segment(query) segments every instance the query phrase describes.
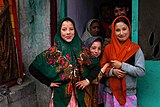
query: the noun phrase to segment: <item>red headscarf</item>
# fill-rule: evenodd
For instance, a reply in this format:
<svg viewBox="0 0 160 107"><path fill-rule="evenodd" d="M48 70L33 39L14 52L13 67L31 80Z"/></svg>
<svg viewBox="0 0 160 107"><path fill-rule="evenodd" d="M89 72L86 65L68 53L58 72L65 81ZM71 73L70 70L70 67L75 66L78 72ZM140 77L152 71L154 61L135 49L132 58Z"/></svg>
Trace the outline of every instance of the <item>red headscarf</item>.
<svg viewBox="0 0 160 107"><path fill-rule="evenodd" d="M121 62L123 62L127 61L130 57L136 53L139 48L140 47L136 44L130 41L130 37L128 37L128 39L121 45L117 39L116 35L115 34L115 24L116 20L121 19L119 18L123 18L127 19L129 26L128 26L130 30L131 33L131 28L130 23L128 18L124 16L120 16L118 17L113 21L112 26L112 31L111 40L110 44L105 47L103 55L101 59L101 66L102 66L106 63L110 63L111 60L117 60ZM126 102L126 77L121 78L113 77L109 77L110 88L117 100L121 105L124 105ZM106 76L108 76L109 72L112 67L111 63L110 65L106 70Z"/></svg>

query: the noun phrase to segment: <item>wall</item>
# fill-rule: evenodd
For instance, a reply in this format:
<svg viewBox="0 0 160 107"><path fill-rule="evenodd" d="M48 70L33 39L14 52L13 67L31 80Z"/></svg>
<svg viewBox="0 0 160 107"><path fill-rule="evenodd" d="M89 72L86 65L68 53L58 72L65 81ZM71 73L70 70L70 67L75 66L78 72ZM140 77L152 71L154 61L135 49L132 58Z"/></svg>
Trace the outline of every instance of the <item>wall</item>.
<svg viewBox="0 0 160 107"><path fill-rule="evenodd" d="M22 57L24 72L27 76L29 76L28 69L29 66L32 61L34 60L35 56L41 52L49 47L50 47L50 0L19 0L18 17L19 15L19 24L21 39ZM50 97L50 89L36 80L36 87L37 101L38 107L47 107L49 103Z"/></svg>
<svg viewBox="0 0 160 107"><path fill-rule="evenodd" d="M160 21L159 6L160 2L159 0L157 1L144 0L140 0L139 5L139 43L141 46L145 54L146 58L146 59L151 60L159 60L160 58L160 35L159 37L160 32L159 27L160 29Z"/></svg>
<svg viewBox="0 0 160 107"><path fill-rule="evenodd" d="M139 43L142 48L143 52L144 51L146 62L146 75L138 80L137 94L138 96L139 107L159 107L160 105L160 101L159 103L160 97L159 99L160 93L160 75L160 69L159 71L160 65L160 51L159 47L160 43L160 35L159 37L160 32L159 27L160 29L160 20L159 7L160 1L140 0L139 1Z"/></svg>

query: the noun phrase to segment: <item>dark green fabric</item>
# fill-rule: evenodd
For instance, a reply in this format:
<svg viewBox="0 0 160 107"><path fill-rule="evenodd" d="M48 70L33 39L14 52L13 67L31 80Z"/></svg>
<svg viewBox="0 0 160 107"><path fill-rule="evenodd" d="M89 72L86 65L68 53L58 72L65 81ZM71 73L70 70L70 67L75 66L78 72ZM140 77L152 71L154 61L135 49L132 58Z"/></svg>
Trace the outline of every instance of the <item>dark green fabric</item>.
<svg viewBox="0 0 160 107"><path fill-rule="evenodd" d="M75 86L74 83L75 83L88 75L89 70L93 69L95 65L96 67L99 63L98 59L91 57L89 50L90 49L85 48L81 40L78 35L76 30L75 25L74 25L75 31L75 36L72 42L67 42L62 39L60 35L60 31L63 21L68 20L72 22L74 24L74 23L73 20L67 17L68 18L64 18L59 21L58 26L57 33L54 39L54 45L55 46L51 47L40 54L39 54L33 62L33 66L35 67L52 82L60 82L63 84L58 88L54 88L54 107L66 107L71 97L71 93L68 92L69 83L72 83L73 86L75 90L74 91L76 94L77 99L78 97L79 107L83 107L84 106L83 99L83 91L78 89L74 87ZM74 71L75 71L75 73L71 73Z"/></svg>

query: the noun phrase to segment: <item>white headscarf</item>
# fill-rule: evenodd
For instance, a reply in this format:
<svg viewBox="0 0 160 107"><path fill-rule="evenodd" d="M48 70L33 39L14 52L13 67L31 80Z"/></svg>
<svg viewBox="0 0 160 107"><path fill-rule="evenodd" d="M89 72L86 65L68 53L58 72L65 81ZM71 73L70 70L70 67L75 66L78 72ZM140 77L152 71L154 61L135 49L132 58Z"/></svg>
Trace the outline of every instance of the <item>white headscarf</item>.
<svg viewBox="0 0 160 107"><path fill-rule="evenodd" d="M81 38L83 42L87 40L88 38L92 37L91 33L90 32L91 27L91 23L96 20L96 21L100 21L97 19L90 19L87 24L86 27L85 31L82 36L82 38Z"/></svg>

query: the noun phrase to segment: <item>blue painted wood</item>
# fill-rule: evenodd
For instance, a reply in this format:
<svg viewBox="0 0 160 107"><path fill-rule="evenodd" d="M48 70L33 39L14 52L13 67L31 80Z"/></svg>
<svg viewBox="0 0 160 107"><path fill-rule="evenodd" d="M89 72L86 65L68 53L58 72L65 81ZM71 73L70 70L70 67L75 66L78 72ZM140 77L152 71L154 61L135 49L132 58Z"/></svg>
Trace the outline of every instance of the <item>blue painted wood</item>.
<svg viewBox="0 0 160 107"><path fill-rule="evenodd" d="M160 107L160 79L160 61L146 61L146 74L145 76L138 79L137 91L138 103L139 106L137 107Z"/></svg>
<svg viewBox="0 0 160 107"><path fill-rule="evenodd" d="M138 0L132 0L132 41L136 43L138 43Z"/></svg>

